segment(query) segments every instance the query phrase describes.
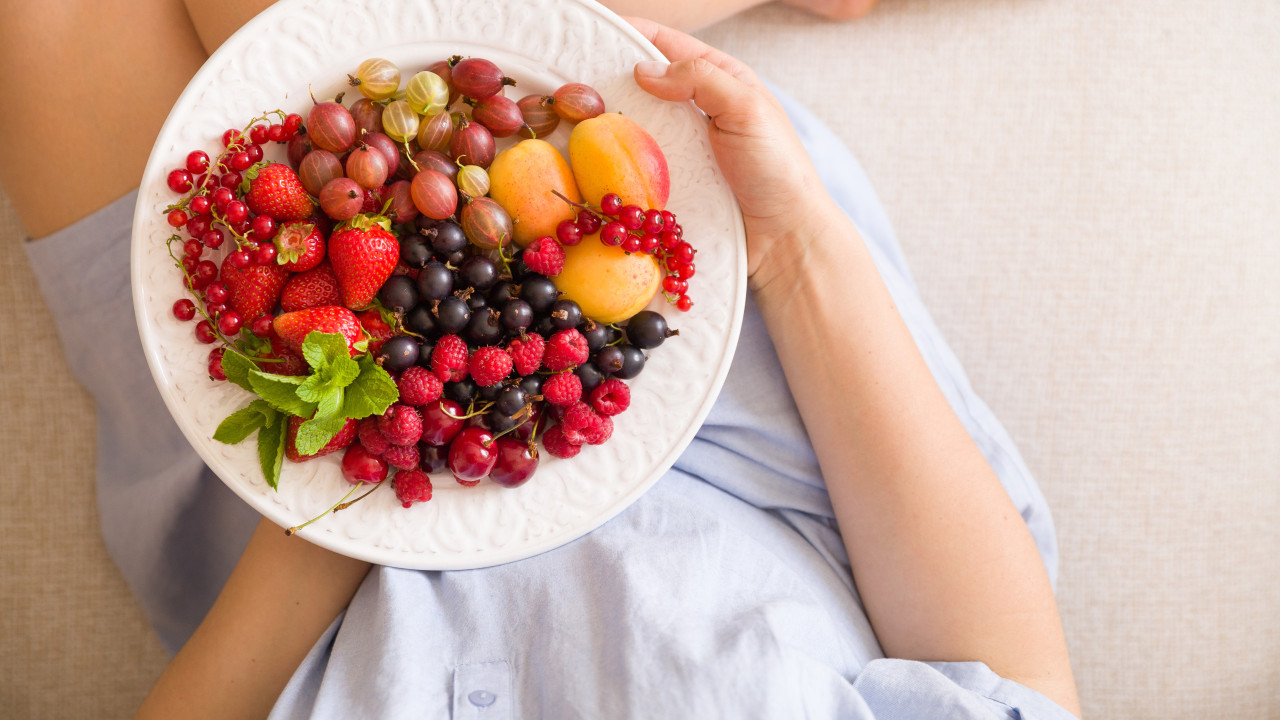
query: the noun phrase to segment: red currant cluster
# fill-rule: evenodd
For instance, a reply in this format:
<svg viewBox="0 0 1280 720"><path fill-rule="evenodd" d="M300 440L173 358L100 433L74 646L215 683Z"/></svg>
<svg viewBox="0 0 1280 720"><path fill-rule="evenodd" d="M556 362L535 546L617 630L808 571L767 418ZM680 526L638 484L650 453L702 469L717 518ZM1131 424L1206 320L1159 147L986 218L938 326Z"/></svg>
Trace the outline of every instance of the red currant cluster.
<svg viewBox="0 0 1280 720"><path fill-rule="evenodd" d="M619 247L627 253L641 252L655 256L664 272L662 287L667 300L682 311L689 311L693 304L688 295L688 281L695 273L695 249L683 236L683 229L674 214L666 210L644 209L636 205L624 205L620 195L610 193L603 196L598 209L575 203L570 203L580 208L577 219L562 221L557 228L557 238L564 246L577 245L585 236L599 232L602 244Z"/></svg>
<svg viewBox="0 0 1280 720"><path fill-rule="evenodd" d="M175 234L169 238L170 253L183 269L185 285L201 303L183 297L174 303L172 313L181 321L193 320L198 312L202 317L194 331L199 342L211 344L235 335L242 329L245 320L234 310L228 308L229 288L219 280L219 265L212 259L204 257L206 250L215 251L223 246L229 233L238 248L226 256L225 263L242 270L254 265L270 265L276 261L277 248L272 241L278 229L272 217L264 214L251 217L241 191L244 173L264 158L263 146L269 142L286 143L298 137L303 117L277 110L255 119L243 129L227 129L222 136L223 151L213 161L204 150L193 150L186 157L184 167L172 169L167 177L168 188L184 197L167 208L167 222L173 228L186 231L188 238ZM210 351L209 374L216 379L226 379L220 363L225 348L219 347ZM250 329L257 337L268 338L271 331L271 316L254 318ZM173 246L180 241L182 249L181 257L175 256ZM269 122L273 116L281 122Z"/></svg>

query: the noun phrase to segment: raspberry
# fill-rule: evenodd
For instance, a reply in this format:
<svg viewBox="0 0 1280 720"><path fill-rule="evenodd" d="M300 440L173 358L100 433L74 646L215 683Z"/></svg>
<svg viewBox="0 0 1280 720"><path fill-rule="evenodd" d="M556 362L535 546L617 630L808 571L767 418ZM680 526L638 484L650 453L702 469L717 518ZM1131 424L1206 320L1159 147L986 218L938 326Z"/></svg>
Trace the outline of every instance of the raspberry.
<svg viewBox="0 0 1280 720"><path fill-rule="evenodd" d="M569 329L555 333L547 343L543 359L543 366L547 369L554 372L572 369L587 361L589 354L589 348L586 338L576 329Z"/></svg>
<svg viewBox="0 0 1280 720"><path fill-rule="evenodd" d="M602 418L598 415L583 401L570 406L565 410L560 427L567 442L578 445L586 443L589 437L594 437L593 433L598 431L598 427L602 422Z"/></svg>
<svg viewBox="0 0 1280 720"><path fill-rule="evenodd" d="M597 415L599 422L596 424L584 429L582 432L587 444L594 445L601 445L611 438L613 430L613 423L610 417Z"/></svg>
<svg viewBox="0 0 1280 720"><path fill-rule="evenodd" d="M443 386L440 380L427 369L417 366L411 366L403 372L397 382L401 402L413 406L421 406L438 400L442 393Z"/></svg>
<svg viewBox="0 0 1280 720"><path fill-rule="evenodd" d="M403 507L408 508L415 502L428 502L432 497L432 485L428 474L420 469L410 469L412 470L398 472L395 476L393 483L397 499L401 502Z"/></svg>
<svg viewBox="0 0 1280 720"><path fill-rule="evenodd" d="M393 445L382 454L382 458L391 466L400 470L412 470L419 467L420 455L417 445L412 445Z"/></svg>
<svg viewBox="0 0 1280 720"><path fill-rule="evenodd" d="M480 387L491 387L500 383L511 371L513 363L510 355L503 348L493 347L481 347L472 354L469 365L471 377Z"/></svg>
<svg viewBox="0 0 1280 720"><path fill-rule="evenodd" d="M457 335L445 335L438 340L431 357L431 370L441 382L457 382L466 378L468 370L468 353L465 341Z"/></svg>
<svg viewBox="0 0 1280 720"><path fill-rule="evenodd" d="M423 431L423 425L421 417L413 407L400 403L395 403L378 420L378 428L390 444L404 446L413 445L421 438Z"/></svg>
<svg viewBox="0 0 1280 720"><path fill-rule="evenodd" d="M542 436L542 442L545 450L553 456L566 459L576 456L581 450L581 446L568 442L561 426L557 425L548 429Z"/></svg>
<svg viewBox="0 0 1280 720"><path fill-rule="evenodd" d="M359 421L357 430L360 443L370 454L380 456L391 446L378 427L378 417L372 416Z"/></svg>
<svg viewBox="0 0 1280 720"><path fill-rule="evenodd" d="M522 255L523 260L528 267L535 272L548 277L554 277L562 272L565 264L565 252L562 246L553 238L548 235L535 240L527 246Z"/></svg>
<svg viewBox="0 0 1280 720"><path fill-rule="evenodd" d="M621 379L611 378L598 385L590 394L590 404L597 413L606 417L617 415L629 408L630 396L629 388Z"/></svg>
<svg viewBox="0 0 1280 720"><path fill-rule="evenodd" d="M534 333L530 333L519 338L513 339L508 346L507 351L511 355L516 372L522 376L527 376L536 372L542 364L545 348L545 342L541 335Z"/></svg>
<svg viewBox="0 0 1280 720"><path fill-rule="evenodd" d="M582 384L578 376L571 372L565 372L549 376L543 383L542 391L545 399L553 405L562 406L569 406L579 401L582 395Z"/></svg>

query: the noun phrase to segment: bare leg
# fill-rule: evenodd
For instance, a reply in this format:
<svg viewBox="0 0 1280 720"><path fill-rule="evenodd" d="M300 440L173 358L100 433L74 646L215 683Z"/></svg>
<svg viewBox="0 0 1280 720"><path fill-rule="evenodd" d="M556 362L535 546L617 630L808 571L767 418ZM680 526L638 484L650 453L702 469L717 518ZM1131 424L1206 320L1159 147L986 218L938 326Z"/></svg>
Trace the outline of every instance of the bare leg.
<svg viewBox="0 0 1280 720"><path fill-rule="evenodd" d="M65 227L118 198L137 186L154 139L177 96L207 56L180 0L116 0L44 4L5 0L0 6L0 61L13 99L0 106L0 135L9 140L0 144L0 181L30 236L39 238Z"/></svg>

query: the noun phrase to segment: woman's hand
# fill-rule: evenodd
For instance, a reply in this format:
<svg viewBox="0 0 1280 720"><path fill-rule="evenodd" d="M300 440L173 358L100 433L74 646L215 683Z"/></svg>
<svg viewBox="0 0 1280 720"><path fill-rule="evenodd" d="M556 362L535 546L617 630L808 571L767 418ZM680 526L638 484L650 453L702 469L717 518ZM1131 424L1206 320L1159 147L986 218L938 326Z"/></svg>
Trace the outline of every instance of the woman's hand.
<svg viewBox="0 0 1280 720"><path fill-rule="evenodd" d="M784 0L785 3L833 20L846 20L859 18L870 12L877 4L879 0Z"/></svg>
<svg viewBox="0 0 1280 720"><path fill-rule="evenodd" d="M829 221L834 207L782 107L750 68L728 55L688 35L647 20L627 19L671 60L670 64L655 61L638 63L634 79L646 91L664 100L692 101L710 117L710 138L716 159L740 205L746 227L748 272L754 289L768 284L786 264L801 253L795 245L819 234L813 231Z"/></svg>

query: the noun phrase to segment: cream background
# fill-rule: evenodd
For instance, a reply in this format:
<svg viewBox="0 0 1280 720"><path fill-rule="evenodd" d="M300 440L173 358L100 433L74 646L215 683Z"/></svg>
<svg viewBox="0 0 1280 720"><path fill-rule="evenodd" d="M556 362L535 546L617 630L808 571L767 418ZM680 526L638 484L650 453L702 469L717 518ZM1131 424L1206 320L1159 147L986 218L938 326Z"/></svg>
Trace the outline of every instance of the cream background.
<svg viewBox="0 0 1280 720"><path fill-rule="evenodd" d="M701 34L761 70L828 122L861 159L887 207L927 303L983 396L1010 430L1053 507L1063 552L1059 597L1087 718L1280 717L1280 241L1280 6L1267 0L1075 0L887 0L871 17L850 24L827 24L782 6L764 6ZM15 718L128 717L166 661L100 541L92 488L93 407L63 363L55 333L18 243L22 233L6 202L0 202L0 436L6 439L0 512L0 708Z"/></svg>

